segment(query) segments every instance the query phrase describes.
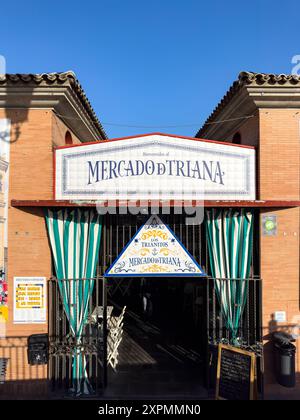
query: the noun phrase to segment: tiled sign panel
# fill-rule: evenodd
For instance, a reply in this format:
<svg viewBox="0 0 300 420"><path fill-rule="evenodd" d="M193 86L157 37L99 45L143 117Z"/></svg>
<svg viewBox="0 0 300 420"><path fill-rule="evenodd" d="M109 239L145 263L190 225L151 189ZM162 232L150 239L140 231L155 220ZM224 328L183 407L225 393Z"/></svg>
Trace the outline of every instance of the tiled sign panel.
<svg viewBox="0 0 300 420"><path fill-rule="evenodd" d="M117 277L136 276L140 277L153 276L206 276L206 274L195 260L189 253L167 225L156 215L152 215L134 236L105 274L108 277L112 276Z"/></svg>
<svg viewBox="0 0 300 420"><path fill-rule="evenodd" d="M234 146L218 143L160 135L144 136L66 148L57 149L55 159L56 170L55 187L55 198L59 200L108 200L112 199L127 200L160 199L197 200L205 199L210 200L255 200L255 149Z"/></svg>

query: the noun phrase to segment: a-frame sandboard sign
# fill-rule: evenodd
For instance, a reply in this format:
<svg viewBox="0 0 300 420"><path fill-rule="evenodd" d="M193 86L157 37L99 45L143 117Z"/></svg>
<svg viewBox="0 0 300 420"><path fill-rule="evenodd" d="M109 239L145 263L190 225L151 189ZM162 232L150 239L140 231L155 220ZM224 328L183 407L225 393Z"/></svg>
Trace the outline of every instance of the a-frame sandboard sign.
<svg viewBox="0 0 300 420"><path fill-rule="evenodd" d="M185 276L205 276L207 275L168 226L156 215L152 215L147 221L137 232L118 257L108 269L105 274L105 277L147 277L163 276L165 277L176 276L180 277Z"/></svg>

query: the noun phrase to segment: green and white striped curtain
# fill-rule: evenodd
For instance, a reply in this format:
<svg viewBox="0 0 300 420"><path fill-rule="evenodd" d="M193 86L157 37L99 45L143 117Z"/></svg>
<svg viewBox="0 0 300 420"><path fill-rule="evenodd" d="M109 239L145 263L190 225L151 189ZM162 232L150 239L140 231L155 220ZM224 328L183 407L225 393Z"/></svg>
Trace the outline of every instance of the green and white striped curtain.
<svg viewBox="0 0 300 420"><path fill-rule="evenodd" d="M87 375L85 358L81 350L82 337L84 328L88 315L89 301L93 291L100 245L102 228L101 217L95 210L71 209L67 209L53 210L47 209L45 216L54 262L59 289L65 312L69 322L71 333L75 339L76 347L73 354L72 379L73 387L73 392L78 395L82 393L90 393L91 389Z"/></svg>
<svg viewBox="0 0 300 420"><path fill-rule="evenodd" d="M208 246L211 272L214 279L221 310L225 323L231 334L231 342L236 344L238 329L247 298L247 283L246 279L249 277L252 258L253 228L253 211L244 209L211 209L206 211L206 231Z"/></svg>

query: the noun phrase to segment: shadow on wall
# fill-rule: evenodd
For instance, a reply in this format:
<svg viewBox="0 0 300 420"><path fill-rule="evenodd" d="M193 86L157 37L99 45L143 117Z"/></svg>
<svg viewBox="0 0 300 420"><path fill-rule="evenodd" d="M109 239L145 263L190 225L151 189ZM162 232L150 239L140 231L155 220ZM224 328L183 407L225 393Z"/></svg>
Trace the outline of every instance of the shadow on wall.
<svg viewBox="0 0 300 420"><path fill-rule="evenodd" d="M35 367L27 365L27 337L12 337L5 339L0 339L0 398L14 398L25 393L30 393L31 396L38 395L44 392L43 385L45 375L41 372L46 368ZM22 138L22 125L28 121L28 114L33 101L33 95L35 87L31 77L27 75L16 75L0 74L0 106L4 113L0 117L10 120L10 136L6 130L0 132L0 158L2 154L9 163L9 157L5 155L10 149L6 147L6 143L11 144L17 143ZM4 278L4 282L6 279L6 263L1 261L0 265L5 267ZM18 84L23 82L24 88L18 90ZM31 388L35 383L36 391ZM7 293L13 293L9 289ZM22 388L24 392L20 392Z"/></svg>
<svg viewBox="0 0 300 420"><path fill-rule="evenodd" d="M4 112L0 118L1 122L0 137L0 158L6 169L4 174L2 173L4 189L4 194L3 201L0 205L5 209L2 211L4 218L4 224L2 224L2 235L4 243L0 244L3 249L1 251L2 259L0 262L0 268L3 268L1 280L6 290L7 274L7 250L6 246L7 240L7 230L6 221L9 203L8 204L9 190L9 165L11 152L10 145L16 143L21 139L22 133L22 126L28 119L29 108L32 106L34 87L31 77L23 75L16 75L0 74L0 107ZM26 85L26 89L17 89L17 84L22 80ZM5 68L5 61L0 55L0 70ZM6 119L10 120L10 132L8 132L8 126L4 123Z"/></svg>
<svg viewBox="0 0 300 420"><path fill-rule="evenodd" d="M4 77L0 78L0 85L1 99L0 106L4 109L5 117L6 118L11 120L11 130L10 143L16 143L20 139L22 132L22 124L28 120L28 114L33 101L33 94L35 89L34 82L31 76L18 74L16 75L10 75L6 74ZM11 95L12 89L16 89L17 83L25 83L26 89L19 90L17 94ZM1 132L0 135L4 136Z"/></svg>
<svg viewBox="0 0 300 420"><path fill-rule="evenodd" d="M270 340L272 339L272 335L273 333L278 331L283 332L290 334L295 334L299 335L300 329L300 325L295 324L297 323L285 325L282 323L278 323L275 319L274 313L273 315L272 313L267 329L266 327L264 332L263 339L266 340Z"/></svg>

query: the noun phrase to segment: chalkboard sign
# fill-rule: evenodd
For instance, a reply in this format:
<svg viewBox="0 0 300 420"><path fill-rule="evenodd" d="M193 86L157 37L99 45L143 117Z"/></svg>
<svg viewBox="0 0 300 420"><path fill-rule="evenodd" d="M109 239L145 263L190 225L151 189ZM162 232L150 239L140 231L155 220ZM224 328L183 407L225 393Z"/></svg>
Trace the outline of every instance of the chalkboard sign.
<svg viewBox="0 0 300 420"><path fill-rule="evenodd" d="M255 370L255 354L232 346L220 344L218 350L217 380L216 387L216 399L237 400L254 400Z"/></svg>

